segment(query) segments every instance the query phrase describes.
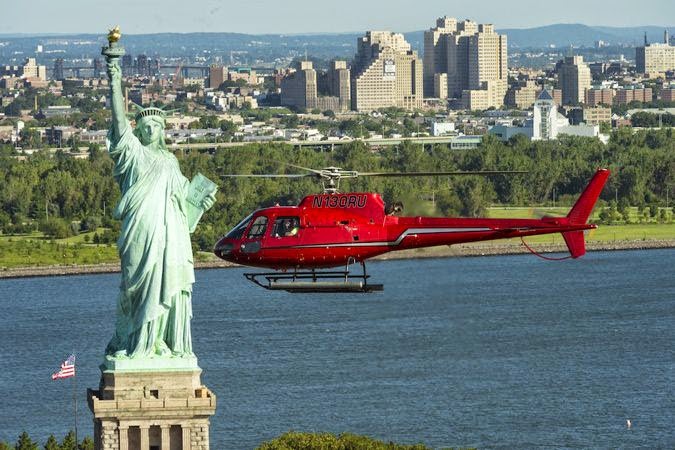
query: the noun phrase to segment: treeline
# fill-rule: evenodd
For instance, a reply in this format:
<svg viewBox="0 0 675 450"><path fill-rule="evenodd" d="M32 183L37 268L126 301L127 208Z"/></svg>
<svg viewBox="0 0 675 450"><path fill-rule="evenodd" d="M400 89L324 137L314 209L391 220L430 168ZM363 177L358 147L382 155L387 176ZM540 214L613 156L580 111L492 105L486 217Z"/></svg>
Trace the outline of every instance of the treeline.
<svg viewBox="0 0 675 450"><path fill-rule="evenodd" d="M650 128L660 127L662 126L671 127L675 126L675 115L669 113L659 114L640 111L635 113L631 117L631 123L633 127Z"/></svg>
<svg viewBox="0 0 675 450"><path fill-rule="evenodd" d="M381 193L387 203L398 201L403 202L405 215L429 214L480 216L489 205L534 206L548 204L555 198L557 205L573 203L598 167L609 167L613 172L601 198L613 206L666 206L667 199L672 198L675 184L675 141L672 129L633 131L629 128L619 128L606 146L596 139L564 136L556 141L531 142L519 135L506 144L486 135L481 148L473 150L451 150L445 145L422 145L409 142L375 151L359 141L338 147L332 152L323 152L305 148L297 149L281 144L256 144L218 150L213 155L194 152L188 155L177 154L184 174L190 178L199 171L219 184L218 203L204 218L194 237L195 247L209 251L216 239L253 210L275 204L295 204L305 195L322 191L320 183L312 178L288 179L264 179L220 178L224 174L297 173L301 171L285 163L314 168L333 166L364 172L379 171L439 171L524 170L529 172L523 175L480 177L363 178L342 181L341 191L372 191ZM70 233L117 226L111 214L119 199L119 190L112 176L112 162L106 152L92 147L88 159L74 159L64 154L53 156L36 154L23 161L7 156L0 157L0 229L5 234L26 232L40 228L47 233L56 229ZM100 239L113 241L111 233Z"/></svg>
<svg viewBox="0 0 675 450"><path fill-rule="evenodd" d="M0 441L0 450L87 450L94 450L94 443L91 437L87 436L78 443L76 441L74 432L70 431L66 435L60 443L54 435L50 435L46 442L42 445L32 440L28 434L24 432L19 436L15 444L13 445L6 442Z"/></svg>

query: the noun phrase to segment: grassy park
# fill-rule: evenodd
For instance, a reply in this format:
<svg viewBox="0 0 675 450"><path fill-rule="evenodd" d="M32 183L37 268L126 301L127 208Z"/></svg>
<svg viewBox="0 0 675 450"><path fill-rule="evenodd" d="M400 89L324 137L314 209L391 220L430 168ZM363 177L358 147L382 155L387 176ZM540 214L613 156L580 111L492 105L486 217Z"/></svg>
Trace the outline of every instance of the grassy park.
<svg viewBox="0 0 675 450"><path fill-rule="evenodd" d="M598 224L599 228L588 233L586 238L588 242L605 242L659 240L675 240L675 223L673 223L673 208L659 208L659 212L664 209L669 223L660 223L655 219L645 219L638 207L630 207L628 213L630 223L602 224L599 216L601 209L596 207L589 222ZM493 218L538 218L544 215L559 216L565 216L571 207L533 207L532 208L518 207L492 207L487 209L487 216ZM527 242L540 243L562 243L562 237L558 234L528 237ZM520 242L519 238L515 241Z"/></svg>
<svg viewBox="0 0 675 450"><path fill-rule="evenodd" d="M20 267L53 266L72 266L106 264L118 262L117 250L115 244L94 244L94 233L83 233L63 239L53 239L39 232L34 232L29 234L15 235L0 235L0 271ZM587 242L592 243L618 243L632 241L675 241L675 225L671 223L657 223L657 221L646 221L642 223L604 225L600 224L598 229L590 231L587 235ZM546 214L563 216L568 212L569 207L547 208L518 208L495 207L487 209L487 216L493 218L534 218ZM558 234L528 237L527 242L533 244L563 244L562 237ZM503 245L507 244L520 245L519 239L484 242L479 245ZM201 261L210 260L213 256L207 252L198 252L195 259ZM634 207L631 212L631 220L639 221L639 211ZM599 219L597 211L591 221L598 223ZM668 216L672 221L672 208L669 208Z"/></svg>

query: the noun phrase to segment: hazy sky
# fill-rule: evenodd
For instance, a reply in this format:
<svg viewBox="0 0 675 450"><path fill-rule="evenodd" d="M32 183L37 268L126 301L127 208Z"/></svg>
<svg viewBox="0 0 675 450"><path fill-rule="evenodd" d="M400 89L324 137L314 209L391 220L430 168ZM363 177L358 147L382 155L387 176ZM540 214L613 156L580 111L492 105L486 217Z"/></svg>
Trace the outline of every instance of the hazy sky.
<svg viewBox="0 0 675 450"><path fill-rule="evenodd" d="M0 33L99 33L118 23L123 32L131 34L162 32L192 32L203 31L252 33L361 32L365 30L389 30L402 32L426 29L434 25L435 18L444 15L460 18L468 18L481 23L493 23L498 28L522 28L559 23L577 23L612 26L675 25L675 0L652 0L648 2L637 2L633 0L568 0L560 1L526 0L266 0L223 1L212 0L10 0L3 6L0 21Z"/></svg>

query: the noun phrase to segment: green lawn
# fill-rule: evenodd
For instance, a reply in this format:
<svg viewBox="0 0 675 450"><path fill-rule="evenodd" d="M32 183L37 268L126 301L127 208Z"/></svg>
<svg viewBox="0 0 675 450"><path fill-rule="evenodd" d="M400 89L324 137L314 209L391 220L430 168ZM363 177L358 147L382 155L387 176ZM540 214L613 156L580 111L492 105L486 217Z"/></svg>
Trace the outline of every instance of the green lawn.
<svg viewBox="0 0 675 450"><path fill-rule="evenodd" d="M11 236L0 236L0 268L9 268L35 266L60 265L85 265L118 262L117 250L114 245L106 245L84 244L84 235L58 240L49 240L39 233L33 233L29 235Z"/></svg>
<svg viewBox="0 0 675 450"><path fill-rule="evenodd" d="M486 209L486 216L490 218L540 218L545 215L556 216L566 216L571 208L567 206L561 207L542 206L540 207L490 207ZM630 221L636 223L640 222L640 210L636 207L630 207L629 210ZM595 208L591 216L589 221L594 222L598 222L601 208ZM659 212L665 209L672 222L674 212L672 207L669 208L659 208Z"/></svg>
<svg viewBox="0 0 675 450"><path fill-rule="evenodd" d="M88 244L84 242L85 234L58 240L52 240L37 232L28 235L0 236L0 269L33 266L66 265L86 265L118 262L116 245L104 245ZM610 225L599 225L599 229L588 232L586 238L588 242L601 242L647 240L675 240L675 224L650 224ZM530 218L537 215L534 208L489 208L488 217L518 218ZM563 244L560 234L526 237L528 243L544 243ZM498 245L509 244L520 244L520 239L512 239L478 243L475 245L488 245L492 242ZM213 259L214 255L209 252L197 252L195 261L205 261ZM566 214L567 208L549 209L548 213ZM94 233L88 233L91 237Z"/></svg>

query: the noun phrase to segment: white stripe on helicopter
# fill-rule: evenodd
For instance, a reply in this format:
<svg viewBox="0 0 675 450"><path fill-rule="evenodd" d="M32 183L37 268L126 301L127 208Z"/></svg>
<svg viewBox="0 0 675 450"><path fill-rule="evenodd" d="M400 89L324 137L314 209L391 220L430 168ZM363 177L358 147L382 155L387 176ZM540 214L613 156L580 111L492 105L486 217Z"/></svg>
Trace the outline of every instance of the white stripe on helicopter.
<svg viewBox="0 0 675 450"><path fill-rule="evenodd" d="M398 246L406 237L421 234L454 233L472 232L491 231L498 231L488 227L484 227L480 228L410 228L405 231L394 241L364 242L334 243L336 244L316 244L292 246L292 248L315 248L338 247L354 247L377 246Z"/></svg>

